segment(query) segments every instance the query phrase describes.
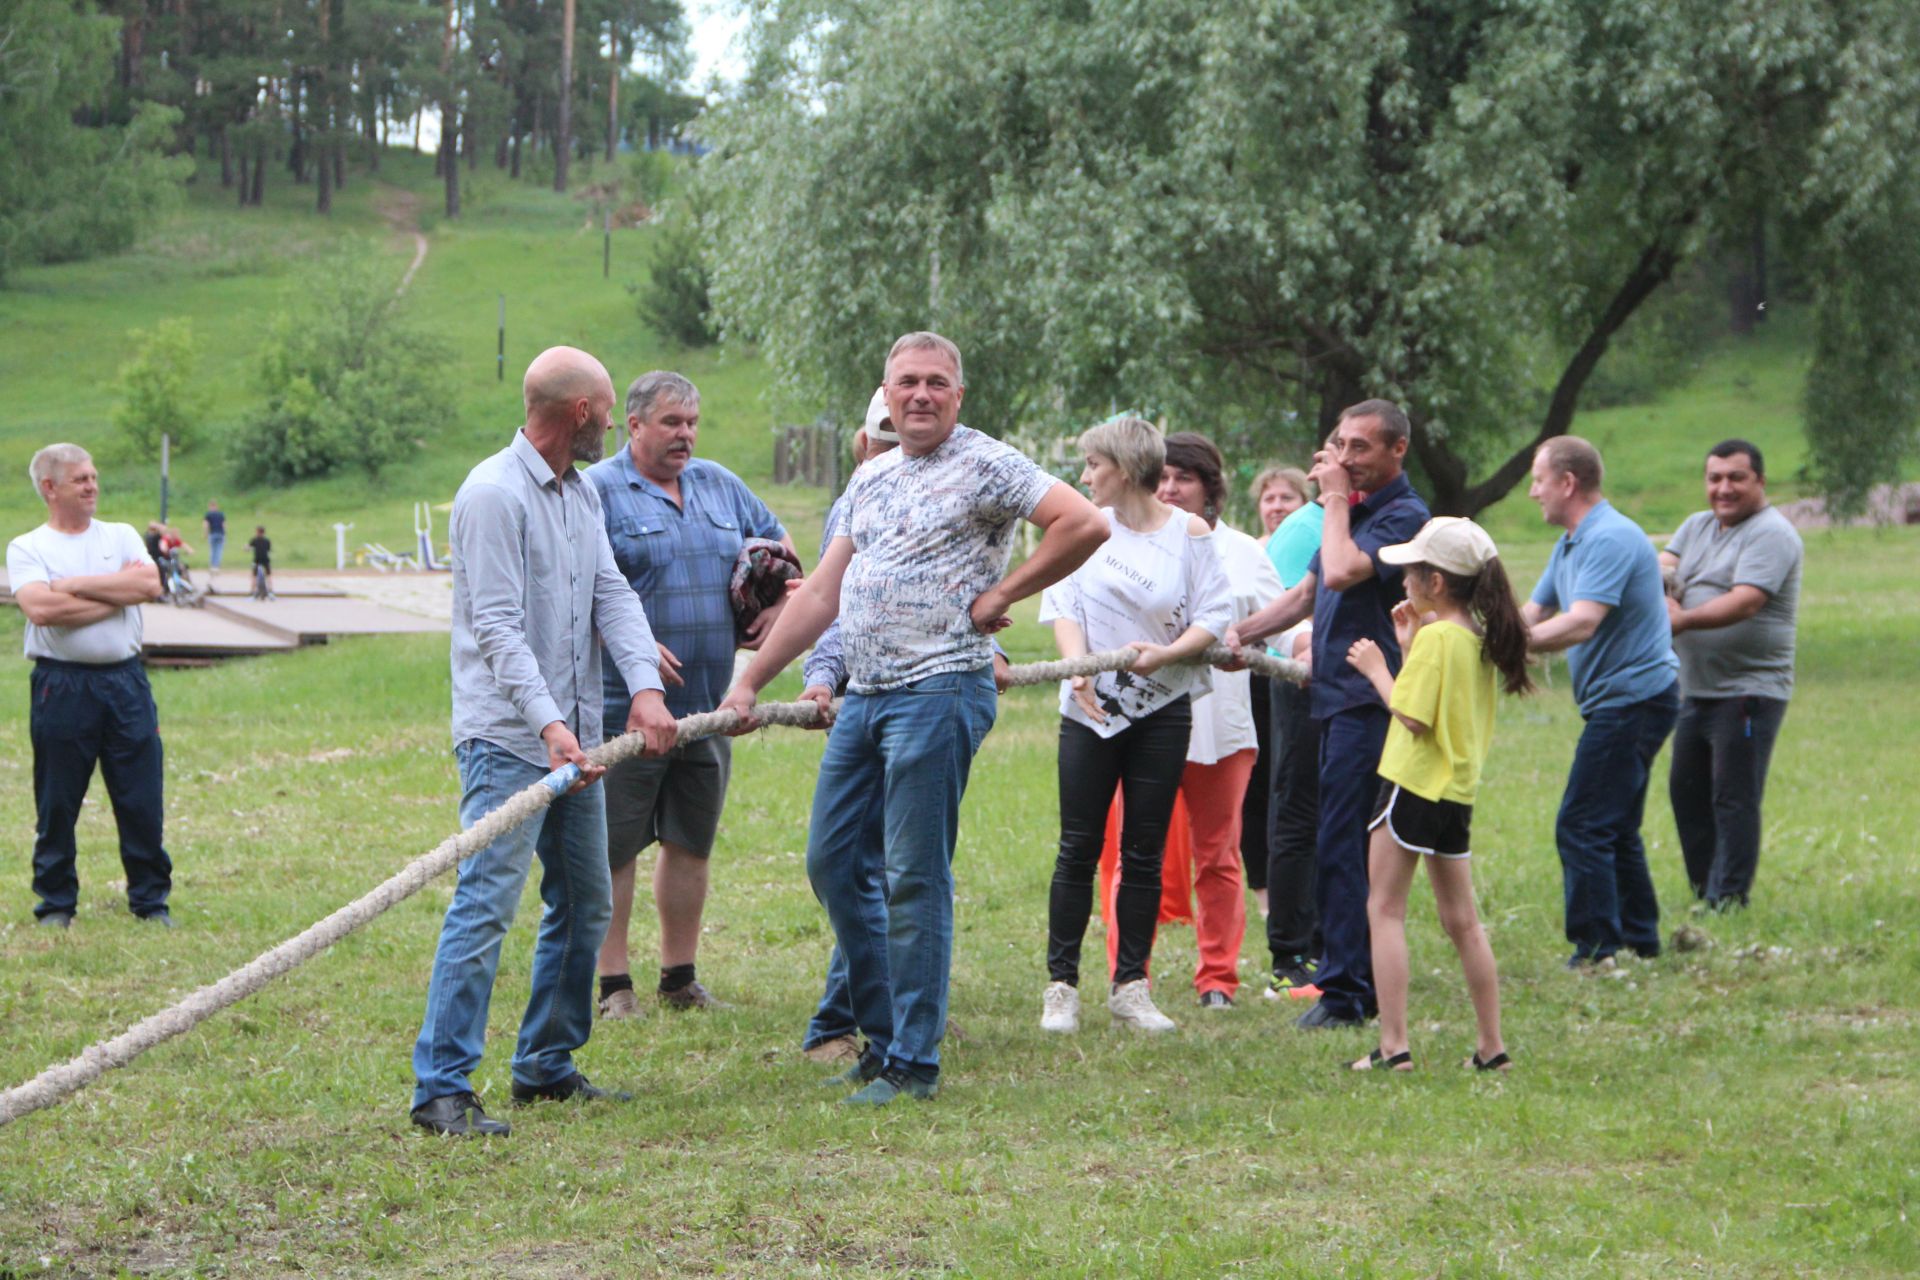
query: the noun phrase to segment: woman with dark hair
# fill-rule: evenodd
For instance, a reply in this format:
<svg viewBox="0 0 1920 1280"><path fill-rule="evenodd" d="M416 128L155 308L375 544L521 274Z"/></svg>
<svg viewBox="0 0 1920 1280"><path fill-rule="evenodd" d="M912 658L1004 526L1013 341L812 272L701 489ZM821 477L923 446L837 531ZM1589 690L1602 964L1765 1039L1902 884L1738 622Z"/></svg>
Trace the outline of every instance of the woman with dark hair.
<svg viewBox="0 0 1920 1280"><path fill-rule="evenodd" d="M1225 632L1233 617L1207 522L1161 502L1155 495L1165 463L1165 440L1158 428L1136 417L1121 416L1090 429L1078 441L1087 461L1081 480L1110 526L1110 537L1080 568L1045 592L1039 620L1052 623L1062 658L1128 647L1140 655L1131 669L1062 681L1059 751L1060 843L1049 898L1047 963L1049 980L1043 999L1042 1030L1064 1034L1079 1029L1079 959L1092 908L1103 834L1116 787L1122 792L1121 873L1115 904L1117 952L1107 1005L1117 1024L1145 1032L1169 1032L1175 1026L1150 999L1147 970L1159 915L1164 844L1192 721L1189 699L1210 689L1209 668L1188 663Z"/></svg>
<svg viewBox="0 0 1920 1280"><path fill-rule="evenodd" d="M1242 862L1265 871L1265 805L1261 805L1258 829L1246 829L1243 805L1256 777L1263 794L1267 777L1259 765L1259 727L1253 713L1251 672L1213 673L1211 691L1193 698L1190 740L1180 786L1191 835L1193 892L1199 963L1194 980L1201 1008L1230 1009L1238 986L1238 960L1246 923ZM1218 520L1227 495L1222 454L1211 440L1197 433L1181 432L1167 436L1165 472L1157 493L1161 501L1207 521L1237 622L1282 591L1278 577L1259 542Z"/></svg>

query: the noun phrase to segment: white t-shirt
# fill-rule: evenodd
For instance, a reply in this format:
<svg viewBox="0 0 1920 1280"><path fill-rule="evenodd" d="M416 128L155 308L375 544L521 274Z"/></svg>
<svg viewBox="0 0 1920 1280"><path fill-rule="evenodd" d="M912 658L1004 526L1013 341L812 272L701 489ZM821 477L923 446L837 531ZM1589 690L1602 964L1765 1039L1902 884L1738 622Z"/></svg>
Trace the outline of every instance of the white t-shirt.
<svg viewBox="0 0 1920 1280"><path fill-rule="evenodd" d="M1192 705L1192 726L1187 761L1210 766L1239 751L1258 748L1251 703L1251 671L1225 672L1211 671L1212 692L1195 695ZM1215 525L1212 539L1224 574L1231 602L1233 622L1238 623L1283 592L1278 575L1261 545L1251 537L1222 523Z"/></svg>
<svg viewBox="0 0 1920 1280"><path fill-rule="evenodd" d="M60 533L45 524L10 541L7 552L7 568L11 589L17 595L21 587L33 583L50 583L63 578L116 573L133 561L152 563L141 536L128 524L94 521L81 534ZM103 620L77 627L26 625L25 656L97 665L116 663L139 655L144 631L140 606L126 606Z"/></svg>
<svg viewBox="0 0 1920 1280"><path fill-rule="evenodd" d="M1116 520L1111 509L1102 509L1112 534L1079 569L1044 592L1039 621L1072 620L1080 626L1091 654L1114 650L1138 640L1168 645L1195 624L1220 637L1232 620L1232 604L1211 533L1193 536L1187 532L1192 517L1177 510L1155 531L1139 534ZM1184 695L1205 693L1211 686L1206 665L1168 665L1144 677L1128 672L1104 672L1094 679L1095 700L1109 716L1104 723L1093 723L1073 697L1070 681L1061 681L1061 714L1107 738Z"/></svg>
<svg viewBox="0 0 1920 1280"><path fill-rule="evenodd" d="M992 662L992 643L973 627L969 610L975 598L1006 575L1018 523L1029 516L1057 481L1018 451L962 424L931 454L914 456L899 448L863 465L855 473L845 493L846 515L838 534L851 537L855 549L842 583L839 614L850 690L863 694L900 688L937 674L984 669Z"/></svg>

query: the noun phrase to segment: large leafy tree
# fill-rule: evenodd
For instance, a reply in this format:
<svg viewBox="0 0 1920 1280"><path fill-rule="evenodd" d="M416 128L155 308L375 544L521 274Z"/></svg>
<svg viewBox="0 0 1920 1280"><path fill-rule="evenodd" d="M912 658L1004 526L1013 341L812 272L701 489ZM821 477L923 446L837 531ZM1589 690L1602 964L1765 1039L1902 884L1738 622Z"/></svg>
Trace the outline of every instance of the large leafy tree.
<svg viewBox="0 0 1920 1280"><path fill-rule="evenodd" d="M1692 261L1766 223L1807 291L1817 337L1807 408L1815 476L1846 501L1912 450L1920 364L1920 178L1910 161L1920 140L1920 6L1896 0L1255 0L1229 6L1147 0L930 0L918 6L811 0L762 11L757 64L744 93L709 117L715 307L727 332L760 341L791 391L854 409L871 386L886 339L904 329L938 324L964 342L976 395L1002 423L1149 404L1196 423L1243 421L1275 434L1299 411L1298 440L1311 439L1348 402L1387 394L1409 405L1417 461L1437 510L1475 512L1519 480L1536 441L1572 429L1583 388L1623 328Z"/></svg>
<svg viewBox="0 0 1920 1280"><path fill-rule="evenodd" d="M145 218L176 194L186 164L163 155L180 113L155 103L140 104L123 123L89 119L113 78L120 24L60 0L0 0L0 283L12 267L39 261L74 259L126 247Z"/></svg>

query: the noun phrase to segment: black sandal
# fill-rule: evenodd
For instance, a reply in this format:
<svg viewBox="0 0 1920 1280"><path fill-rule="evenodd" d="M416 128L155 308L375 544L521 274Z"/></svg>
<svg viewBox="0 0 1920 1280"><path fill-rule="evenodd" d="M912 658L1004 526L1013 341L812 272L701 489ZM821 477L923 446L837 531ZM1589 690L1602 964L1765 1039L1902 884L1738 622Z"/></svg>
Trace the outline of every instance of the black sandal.
<svg viewBox="0 0 1920 1280"><path fill-rule="evenodd" d="M1377 1069L1390 1070L1412 1070L1414 1065L1410 1051L1403 1051L1388 1057L1377 1047L1370 1051L1366 1060L1349 1064L1349 1069L1355 1071L1364 1071Z"/></svg>
<svg viewBox="0 0 1920 1280"><path fill-rule="evenodd" d="M1503 1051L1497 1054L1491 1059L1483 1061L1475 1050L1470 1057L1467 1064L1476 1071L1507 1071L1514 1065L1508 1054Z"/></svg>

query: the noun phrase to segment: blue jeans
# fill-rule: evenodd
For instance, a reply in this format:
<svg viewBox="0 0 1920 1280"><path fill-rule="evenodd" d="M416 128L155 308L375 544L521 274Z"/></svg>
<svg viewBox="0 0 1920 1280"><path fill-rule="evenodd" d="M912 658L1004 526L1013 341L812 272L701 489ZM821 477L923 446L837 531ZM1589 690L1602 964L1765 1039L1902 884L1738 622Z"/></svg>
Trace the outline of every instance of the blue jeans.
<svg viewBox="0 0 1920 1280"><path fill-rule="evenodd" d="M559 798L540 815L468 858L459 868L457 886L443 924L434 961L424 1020L413 1054L416 1108L437 1097L471 1091L470 1075L481 1061L489 1006L503 940L515 914L535 853L542 863L541 897L545 903L531 969L531 991L512 1062L513 1080L533 1087L553 1083L573 1074L572 1053L586 1043L592 1028L595 960L611 917L610 875L607 861L604 794L599 785ZM469 740L455 749L462 780L460 819L464 830L548 772L487 741Z"/></svg>
<svg viewBox="0 0 1920 1280"><path fill-rule="evenodd" d="M1659 911L1640 832L1653 762L1674 726L1679 706L1678 682L1659 695L1636 704L1598 709L1586 717L1557 819L1556 839L1563 868L1566 932L1578 959L1603 959L1624 946L1649 957L1660 950Z"/></svg>
<svg viewBox="0 0 1920 1280"><path fill-rule="evenodd" d="M209 565L211 569L218 570L221 566L225 540L225 533L210 533L208 537L209 555Z"/></svg>
<svg viewBox="0 0 1920 1280"><path fill-rule="evenodd" d="M940 1042L945 1032L953 927L953 859L960 807L973 758L995 719L998 699L988 667L977 671L931 676L899 690L847 696L823 754L812 810L807 866L811 887L828 912L846 969L848 995L858 1028L887 1061L925 1075L937 1072Z"/></svg>

